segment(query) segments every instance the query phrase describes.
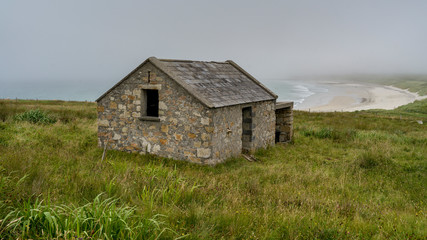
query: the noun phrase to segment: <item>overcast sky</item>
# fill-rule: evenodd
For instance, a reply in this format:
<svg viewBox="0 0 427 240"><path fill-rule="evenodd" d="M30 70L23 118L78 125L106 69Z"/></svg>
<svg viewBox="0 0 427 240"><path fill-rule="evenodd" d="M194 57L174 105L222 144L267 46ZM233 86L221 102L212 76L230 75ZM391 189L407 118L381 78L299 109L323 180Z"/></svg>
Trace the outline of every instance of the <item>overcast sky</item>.
<svg viewBox="0 0 427 240"><path fill-rule="evenodd" d="M119 80L148 57L221 61L232 59L259 79L282 78L296 75L319 74L368 73L427 73L427 0L339 0L251 1L245 0L233 1L173 0L169 1L91 0L48 1L44 0L3 0L0 4L0 83L15 81L98 82L106 82L106 89Z"/></svg>

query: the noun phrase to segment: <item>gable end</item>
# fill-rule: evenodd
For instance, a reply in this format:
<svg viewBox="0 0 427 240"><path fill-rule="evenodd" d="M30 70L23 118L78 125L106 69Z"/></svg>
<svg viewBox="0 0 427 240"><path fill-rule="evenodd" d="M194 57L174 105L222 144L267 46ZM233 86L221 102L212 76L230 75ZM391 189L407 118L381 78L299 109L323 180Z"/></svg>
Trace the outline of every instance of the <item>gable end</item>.
<svg viewBox="0 0 427 240"><path fill-rule="evenodd" d="M109 93L130 77L134 73L148 62L152 63L155 67L168 76L179 85L185 89L187 91L194 97L200 101L201 103L210 108L214 107L209 101L195 92L189 85L182 81L178 78L168 71L166 69L163 65L158 59L154 57L151 57L147 59L128 74L121 80L103 94L97 99L96 98L96 102L98 102L102 99Z"/></svg>

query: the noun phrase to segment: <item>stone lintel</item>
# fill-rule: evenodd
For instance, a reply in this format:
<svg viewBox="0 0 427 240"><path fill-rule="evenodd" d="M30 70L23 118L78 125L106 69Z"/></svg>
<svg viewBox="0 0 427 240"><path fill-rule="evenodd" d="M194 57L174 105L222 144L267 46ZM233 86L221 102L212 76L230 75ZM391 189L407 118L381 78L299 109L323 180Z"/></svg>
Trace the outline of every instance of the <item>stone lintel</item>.
<svg viewBox="0 0 427 240"><path fill-rule="evenodd" d="M141 89L149 89L160 90L162 89L162 85L160 84L143 84L142 86L141 84Z"/></svg>

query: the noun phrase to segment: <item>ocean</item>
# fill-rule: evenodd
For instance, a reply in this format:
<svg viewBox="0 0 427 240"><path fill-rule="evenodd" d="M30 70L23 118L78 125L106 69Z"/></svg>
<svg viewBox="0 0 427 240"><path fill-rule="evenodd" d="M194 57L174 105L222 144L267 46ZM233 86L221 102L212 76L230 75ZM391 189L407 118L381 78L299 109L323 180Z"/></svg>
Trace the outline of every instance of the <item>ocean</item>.
<svg viewBox="0 0 427 240"><path fill-rule="evenodd" d="M294 109L299 109L307 98L311 96L316 94L325 93L329 92L329 86L324 84L320 84L313 81L299 80L285 79L287 80L269 80L263 81L264 86L265 85L274 92L278 95L277 101L294 101ZM324 104L328 103L326 101Z"/></svg>
<svg viewBox="0 0 427 240"><path fill-rule="evenodd" d="M110 88L115 83L85 82L73 82L68 82L6 82L0 84L0 98L19 99L57 100L91 101L95 101L99 96ZM293 101L296 109L303 103L306 98L317 93L324 93L328 92L328 86L326 85L318 84L313 81L306 81L286 79L287 80L262 80L260 81L278 95L278 101Z"/></svg>
<svg viewBox="0 0 427 240"><path fill-rule="evenodd" d="M16 99L14 98L23 99L52 100L81 101L95 101L101 94L109 89L115 83L107 84L104 86L98 82L45 82L41 82L0 82L0 99Z"/></svg>

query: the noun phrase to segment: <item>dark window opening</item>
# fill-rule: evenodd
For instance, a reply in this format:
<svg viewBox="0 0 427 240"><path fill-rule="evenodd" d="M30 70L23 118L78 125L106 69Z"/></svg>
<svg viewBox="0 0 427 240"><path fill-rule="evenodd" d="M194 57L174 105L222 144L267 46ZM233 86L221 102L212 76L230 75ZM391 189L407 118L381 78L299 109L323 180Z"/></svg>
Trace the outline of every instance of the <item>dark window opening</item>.
<svg viewBox="0 0 427 240"><path fill-rule="evenodd" d="M158 117L159 101L159 97L158 90L145 90L146 94L147 112L146 116Z"/></svg>

